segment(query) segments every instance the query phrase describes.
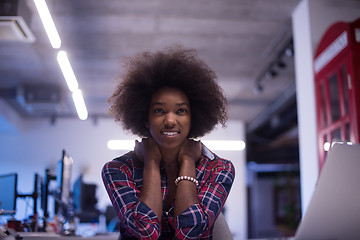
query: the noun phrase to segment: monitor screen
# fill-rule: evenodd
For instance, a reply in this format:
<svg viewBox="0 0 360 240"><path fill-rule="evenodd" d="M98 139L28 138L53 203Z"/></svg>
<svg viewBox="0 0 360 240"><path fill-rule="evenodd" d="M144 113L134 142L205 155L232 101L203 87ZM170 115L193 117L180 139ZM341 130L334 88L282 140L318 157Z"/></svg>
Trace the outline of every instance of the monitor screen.
<svg viewBox="0 0 360 240"><path fill-rule="evenodd" d="M81 174L77 179L74 184L73 191L73 200L74 208L75 212L79 213L80 212L87 212L96 211L96 205L97 201L96 194L96 185L94 184L88 184L84 183L82 179L83 179Z"/></svg>
<svg viewBox="0 0 360 240"><path fill-rule="evenodd" d="M96 184L88 184L84 183L82 175L80 175L75 182L73 188L73 208L74 212L79 220L80 223L95 223L99 221L99 212L96 208L97 199L96 196Z"/></svg>
<svg viewBox="0 0 360 240"><path fill-rule="evenodd" d="M71 174L72 170L73 160L67 153L65 150L63 150L62 157L58 164L57 180L57 184L60 192L59 193L59 198L63 204L68 204L71 196Z"/></svg>
<svg viewBox="0 0 360 240"><path fill-rule="evenodd" d="M82 200L83 196L82 191L83 193L83 188L82 175L80 175L74 183L73 190L73 199L74 209L76 212L80 212L81 210Z"/></svg>
<svg viewBox="0 0 360 240"><path fill-rule="evenodd" d="M11 173L13 174L0 175L0 190L1 188L0 195L0 214L15 214L16 208L17 188L17 174L15 173Z"/></svg>

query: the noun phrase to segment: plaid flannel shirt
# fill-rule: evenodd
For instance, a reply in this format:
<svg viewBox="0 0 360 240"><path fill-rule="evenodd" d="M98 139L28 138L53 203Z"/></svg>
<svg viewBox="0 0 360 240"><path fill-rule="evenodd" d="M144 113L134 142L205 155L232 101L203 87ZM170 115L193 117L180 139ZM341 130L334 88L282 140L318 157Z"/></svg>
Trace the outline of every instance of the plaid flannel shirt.
<svg viewBox="0 0 360 240"><path fill-rule="evenodd" d="M102 178L111 201L120 220L120 231L122 239L212 239L212 231L215 220L222 209L229 193L235 176L235 170L233 164L229 161L218 157L202 144L202 155L200 160L196 164L196 178L200 183L197 189L200 203L192 205L186 210L174 218L173 213L173 207L169 212L163 211L162 219L160 223L155 213L145 204L138 200L142 185L142 181L143 169L134 166L133 162L134 152L132 151L105 164L102 171ZM167 179L165 168L160 167L162 192L163 200L163 207L168 188Z"/></svg>

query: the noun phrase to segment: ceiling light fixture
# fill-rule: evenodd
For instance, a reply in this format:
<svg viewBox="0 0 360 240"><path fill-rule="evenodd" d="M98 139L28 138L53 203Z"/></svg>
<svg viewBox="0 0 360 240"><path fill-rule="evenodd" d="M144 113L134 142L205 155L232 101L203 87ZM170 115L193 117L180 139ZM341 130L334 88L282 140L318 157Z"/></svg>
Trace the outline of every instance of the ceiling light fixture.
<svg viewBox="0 0 360 240"><path fill-rule="evenodd" d="M263 90L263 86L259 83L255 84L255 85L253 89L253 92L256 94L260 94Z"/></svg>
<svg viewBox="0 0 360 240"><path fill-rule="evenodd" d="M82 93L80 89L79 90L79 85L70 63L70 62L65 51L59 51L57 55L57 60L61 70L69 89L72 93L72 96L74 103L79 119L84 120L88 119L88 113ZM51 44L54 49L59 49L61 46L61 40L59 35L57 31L49 10L45 1L46 0L33 0L39 13L42 22Z"/></svg>
<svg viewBox="0 0 360 240"><path fill-rule="evenodd" d="M84 120L88 119L88 113L83 96L81 90L77 87L79 87L78 82L72 68L69 60L65 51L59 51L57 56L57 60L64 77L69 89L72 93L72 95L74 103L79 119Z"/></svg>
<svg viewBox="0 0 360 240"><path fill-rule="evenodd" d="M69 89L72 92L79 88L77 87L79 86L77 80L70 63L66 52L64 51L59 51L57 55L57 60L62 72Z"/></svg>
<svg viewBox="0 0 360 240"><path fill-rule="evenodd" d="M285 55L288 57L293 57L294 55L294 50L292 46L289 46L285 51Z"/></svg>
<svg viewBox="0 0 360 240"><path fill-rule="evenodd" d="M39 14L44 27L51 44L54 49L59 49L61 46L61 40L56 28L53 20L49 10L45 1L46 0L34 0L35 5Z"/></svg>
<svg viewBox="0 0 360 240"><path fill-rule="evenodd" d="M107 143L107 145L108 149L113 150L133 150L135 146L135 140L109 140Z"/></svg>
<svg viewBox="0 0 360 240"><path fill-rule="evenodd" d="M263 69L255 80L253 90L255 94L259 94L264 91L264 90L263 84L260 83L266 79L271 79L275 78L279 73L280 75L280 71L275 71L278 70L284 70L287 66L287 64L282 59L284 55L288 56L289 57L294 57L292 38L290 38L285 45L285 47L281 49L275 57L275 58L271 60L267 66Z"/></svg>
<svg viewBox="0 0 360 240"><path fill-rule="evenodd" d="M286 63L284 62L285 61L279 60L277 64L278 68L281 69L287 68L286 67Z"/></svg>
<svg viewBox="0 0 360 240"><path fill-rule="evenodd" d="M203 143L210 149L216 151L222 150L225 151L242 151L245 149L246 145L244 141L240 140L202 140Z"/></svg>
<svg viewBox="0 0 360 240"><path fill-rule="evenodd" d="M86 120L88 117L88 112L85 103L82 93L80 89L76 89L72 94L73 99L74 103L79 119L84 120Z"/></svg>
<svg viewBox="0 0 360 240"><path fill-rule="evenodd" d="M277 72L274 70L270 69L270 70L266 72L265 76L267 77L265 78L271 79L277 76Z"/></svg>

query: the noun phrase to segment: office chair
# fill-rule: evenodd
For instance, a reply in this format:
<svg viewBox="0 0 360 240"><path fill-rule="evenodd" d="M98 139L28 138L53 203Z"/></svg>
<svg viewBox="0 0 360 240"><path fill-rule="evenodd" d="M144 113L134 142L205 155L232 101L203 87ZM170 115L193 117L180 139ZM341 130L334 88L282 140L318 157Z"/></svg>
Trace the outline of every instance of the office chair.
<svg viewBox="0 0 360 240"><path fill-rule="evenodd" d="M233 237L230 230L226 220L223 214L222 215L221 211L218 217L215 222L213 230L213 240L233 240Z"/></svg>

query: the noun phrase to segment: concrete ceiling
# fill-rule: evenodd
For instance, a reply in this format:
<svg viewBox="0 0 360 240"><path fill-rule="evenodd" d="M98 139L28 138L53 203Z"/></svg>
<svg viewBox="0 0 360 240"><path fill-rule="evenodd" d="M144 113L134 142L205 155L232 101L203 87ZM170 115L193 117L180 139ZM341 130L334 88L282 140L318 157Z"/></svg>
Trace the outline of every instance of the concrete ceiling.
<svg viewBox="0 0 360 240"><path fill-rule="evenodd" d="M187 47L197 49L198 53L217 73L219 82L225 91L229 104L229 117L249 123L268 107L294 80L293 56L287 54L291 43L291 15L300 0L200 0L196 1L184 0L180 1L168 0L57 0L48 0L47 2L62 41L61 49L66 51L83 93L90 117L106 117L108 110L106 100L111 94L114 87L113 79L119 71L119 59L144 50L158 50L172 44L181 44ZM0 39L0 87L3 99L24 118L39 117L76 117L76 112L68 89L57 62L56 57L58 50L52 49L32 0L19 0L18 15L23 16L35 39L33 43ZM24 108L11 93L10 89L17 89L27 84L33 86L40 94L47 89L46 85L53 84L60 87L61 98L53 104L45 104L37 109ZM270 64L278 73L276 77L272 78L264 76ZM254 90L257 81L262 85L263 91L257 94ZM287 65L284 69L276 64L281 60Z"/></svg>

